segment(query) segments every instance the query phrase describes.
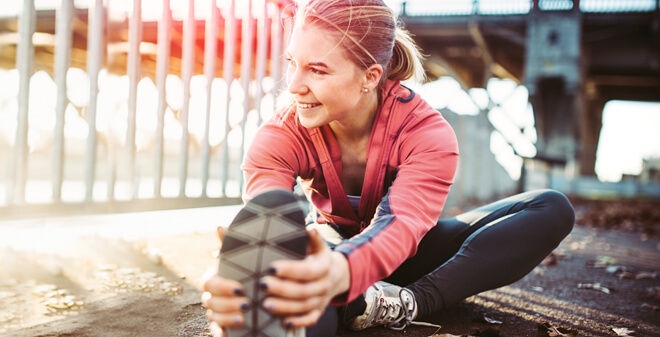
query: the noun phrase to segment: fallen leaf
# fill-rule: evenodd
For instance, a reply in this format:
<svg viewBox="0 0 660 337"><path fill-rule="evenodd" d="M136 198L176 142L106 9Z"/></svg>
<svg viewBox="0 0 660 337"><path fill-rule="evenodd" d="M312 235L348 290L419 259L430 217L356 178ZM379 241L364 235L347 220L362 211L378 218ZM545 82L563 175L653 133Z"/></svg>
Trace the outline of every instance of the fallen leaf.
<svg viewBox="0 0 660 337"><path fill-rule="evenodd" d="M615 274L619 272L623 272L628 270L627 269L625 266L612 265L605 268L607 273Z"/></svg>
<svg viewBox="0 0 660 337"><path fill-rule="evenodd" d="M633 336L636 332L632 330L630 330L624 327L625 328L614 328L613 326L612 330L619 336Z"/></svg>
<svg viewBox="0 0 660 337"><path fill-rule="evenodd" d="M653 311L660 311L660 306L651 305L647 303L643 303L641 306L642 309L649 309Z"/></svg>
<svg viewBox="0 0 660 337"><path fill-rule="evenodd" d="M535 267L533 270L533 271L536 275L543 276L545 275L545 269L541 267Z"/></svg>
<svg viewBox="0 0 660 337"><path fill-rule="evenodd" d="M635 279L639 280L642 279L655 279L657 275L656 273L645 272L641 272L636 275L635 274Z"/></svg>
<svg viewBox="0 0 660 337"><path fill-rule="evenodd" d="M567 256L564 250L559 249L554 251L551 253L557 257L557 258L562 259L567 258Z"/></svg>
<svg viewBox="0 0 660 337"><path fill-rule="evenodd" d="M537 327L538 328L537 337L575 337L578 333L578 331L564 328L560 327L554 327L551 323L547 322L546 323L538 324Z"/></svg>
<svg viewBox="0 0 660 337"><path fill-rule="evenodd" d="M486 322L492 324L498 324L498 325L503 323L504 322L494 319L484 316L485 317L483 317Z"/></svg>
<svg viewBox="0 0 660 337"><path fill-rule="evenodd" d="M635 279L637 275L630 272L624 271L617 273L617 277L620 279Z"/></svg>
<svg viewBox="0 0 660 337"><path fill-rule="evenodd" d="M656 287L647 288L646 291L647 292L646 295L655 299L660 300L660 287L656 286Z"/></svg>
<svg viewBox="0 0 660 337"><path fill-rule="evenodd" d="M610 294L611 290L605 287L602 287L599 283L589 284L585 284L579 283L578 286L579 289L590 289L600 291L607 294Z"/></svg>
<svg viewBox="0 0 660 337"><path fill-rule="evenodd" d="M616 264L617 260L613 258L606 256L598 256L596 260L591 260L586 262L586 266L592 268L607 268L608 266L612 266Z"/></svg>
<svg viewBox="0 0 660 337"><path fill-rule="evenodd" d="M617 260L611 257L607 256L598 256L596 262L605 265L615 265L617 261Z"/></svg>
<svg viewBox="0 0 660 337"><path fill-rule="evenodd" d="M544 259L541 264L550 266L554 266L558 264L558 257L553 253L552 253Z"/></svg>

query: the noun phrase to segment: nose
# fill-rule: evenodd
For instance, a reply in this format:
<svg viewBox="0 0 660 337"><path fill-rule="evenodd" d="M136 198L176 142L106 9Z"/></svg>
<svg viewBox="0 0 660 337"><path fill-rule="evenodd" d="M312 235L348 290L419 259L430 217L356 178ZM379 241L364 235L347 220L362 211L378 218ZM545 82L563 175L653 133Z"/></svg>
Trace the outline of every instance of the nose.
<svg viewBox="0 0 660 337"><path fill-rule="evenodd" d="M299 68L294 65L290 64L287 71L287 77L286 75L287 80L288 90L292 95L302 95L306 94L309 90L305 82L304 74Z"/></svg>

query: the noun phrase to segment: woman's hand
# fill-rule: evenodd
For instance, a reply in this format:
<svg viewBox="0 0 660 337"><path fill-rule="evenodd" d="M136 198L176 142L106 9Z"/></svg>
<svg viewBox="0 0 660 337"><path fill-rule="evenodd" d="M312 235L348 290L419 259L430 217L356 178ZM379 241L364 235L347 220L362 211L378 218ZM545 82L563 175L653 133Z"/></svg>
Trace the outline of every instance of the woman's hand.
<svg viewBox="0 0 660 337"><path fill-rule="evenodd" d="M260 284L262 290L270 296L263 301L263 307L274 315L286 316L282 324L288 327L302 327L312 325L316 323L334 297L347 291L350 283L348 262L342 254L331 250L316 229L309 231L309 241L307 258L300 260L287 260L275 261L272 265L273 275L262 277Z"/></svg>
<svg viewBox="0 0 660 337"><path fill-rule="evenodd" d="M206 316L208 320L219 328L226 328L239 327L243 325L245 318L243 313L250 308L250 300L244 296L245 291L242 285L234 280L223 278L214 271L213 275L207 278L203 285L202 306L207 308Z"/></svg>
<svg viewBox="0 0 660 337"><path fill-rule="evenodd" d="M350 281L348 263L342 253L332 252L317 230L309 230L308 256L302 260L283 260L272 262L273 275L262 277L260 284L263 291L270 296L261 303L265 309L275 315L285 316L283 324L288 327L303 327L315 324L328 306L332 298L348 290ZM250 310L250 299L244 296L245 290L239 282L219 276L216 270L206 275L203 285L202 304L207 310L207 316L215 336L221 336L221 329L239 327L245 322L244 311ZM219 228L218 234L222 240L224 230Z"/></svg>
<svg viewBox="0 0 660 337"><path fill-rule="evenodd" d="M217 268L208 271L203 278L203 283L202 306L208 309L206 313L208 319L211 323L211 329L214 336L222 336L222 328L240 327L243 323L245 319L244 312L250 308L250 300L244 296L245 292L244 286L234 280L224 278L218 275ZM218 236L221 242L227 229L226 228L218 227Z"/></svg>

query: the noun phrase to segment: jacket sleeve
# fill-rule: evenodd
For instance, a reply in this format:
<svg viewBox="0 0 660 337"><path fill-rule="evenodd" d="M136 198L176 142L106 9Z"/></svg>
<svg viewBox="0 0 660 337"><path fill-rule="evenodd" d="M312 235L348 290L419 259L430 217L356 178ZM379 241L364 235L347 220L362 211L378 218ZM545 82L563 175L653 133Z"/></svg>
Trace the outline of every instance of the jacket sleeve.
<svg viewBox="0 0 660 337"><path fill-rule="evenodd" d="M304 150L299 138L284 122L273 120L265 124L259 129L246 153L242 167L246 184L242 199L247 202L264 191L275 189L284 189L292 191L301 169L304 156Z"/></svg>
<svg viewBox="0 0 660 337"><path fill-rule="evenodd" d="M415 255L419 243L425 234L435 225L444 206L450 187L453 182L458 160L458 149L455 133L440 114L431 114L401 133L398 151L399 166L397 175L392 185L381 201L374 217L364 231L338 246L336 250L343 253L348 259L351 276L350 289L347 293L334 299L332 305L342 305L355 299L374 283L385 278L391 274L407 259Z"/></svg>

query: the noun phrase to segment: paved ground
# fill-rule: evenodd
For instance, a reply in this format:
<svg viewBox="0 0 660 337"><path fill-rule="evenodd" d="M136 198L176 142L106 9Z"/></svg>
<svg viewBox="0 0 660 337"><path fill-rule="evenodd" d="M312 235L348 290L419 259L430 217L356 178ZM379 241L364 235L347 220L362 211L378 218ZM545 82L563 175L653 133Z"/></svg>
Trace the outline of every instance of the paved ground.
<svg viewBox="0 0 660 337"><path fill-rule="evenodd" d="M217 262L214 256L218 243L213 232L215 225L229 223L237 208L209 208L205 209L144 213L136 215L121 215L0 222L0 336L25 336L59 337L98 336L208 336L207 324L200 306L198 284L203 271ZM403 333L377 328L358 333L341 330L339 336L468 336L609 336L626 335L623 329L636 332L632 336L660 336L660 277L660 239L656 233L610 229L605 230L578 225L556 252L556 259L550 260L519 281L509 286L476 295L459 304L424 319L442 326L441 330L425 327L410 327ZM579 288L579 284L598 284L609 291Z"/></svg>

